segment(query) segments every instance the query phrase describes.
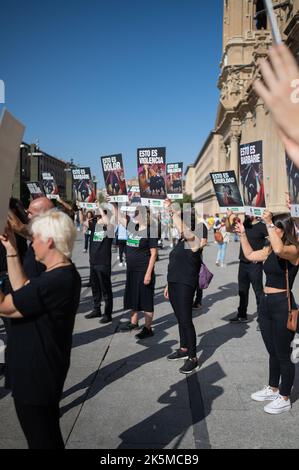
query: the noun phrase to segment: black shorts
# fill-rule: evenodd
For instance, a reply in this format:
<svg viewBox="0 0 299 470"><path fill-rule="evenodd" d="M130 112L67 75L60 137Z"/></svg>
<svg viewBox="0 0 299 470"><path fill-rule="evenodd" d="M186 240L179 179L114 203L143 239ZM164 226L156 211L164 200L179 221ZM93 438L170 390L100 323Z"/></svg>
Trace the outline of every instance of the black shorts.
<svg viewBox="0 0 299 470"><path fill-rule="evenodd" d="M145 272L127 271L127 275L125 292L124 297L124 309L128 310L152 312L154 311L154 300L155 278L155 274L152 275L152 279L150 285L145 285L144 282Z"/></svg>

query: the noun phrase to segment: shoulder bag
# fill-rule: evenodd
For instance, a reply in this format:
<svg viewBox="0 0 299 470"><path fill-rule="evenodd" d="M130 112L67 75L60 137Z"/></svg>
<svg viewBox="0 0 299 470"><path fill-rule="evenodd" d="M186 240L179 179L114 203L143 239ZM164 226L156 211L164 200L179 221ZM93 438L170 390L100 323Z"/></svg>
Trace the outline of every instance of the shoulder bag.
<svg viewBox="0 0 299 470"><path fill-rule="evenodd" d="M288 267L288 263L286 260L286 280L287 288L288 308L288 316L287 327L290 331L295 332L297 332L298 322L298 309L292 309L291 296L290 288L289 283Z"/></svg>

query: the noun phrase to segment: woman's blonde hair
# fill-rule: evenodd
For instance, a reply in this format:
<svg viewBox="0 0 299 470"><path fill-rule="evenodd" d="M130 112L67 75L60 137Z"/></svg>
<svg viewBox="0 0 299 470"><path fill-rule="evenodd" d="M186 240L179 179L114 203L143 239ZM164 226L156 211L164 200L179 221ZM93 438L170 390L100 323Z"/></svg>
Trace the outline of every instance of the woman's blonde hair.
<svg viewBox="0 0 299 470"><path fill-rule="evenodd" d="M73 248L76 237L76 230L73 222L69 216L63 212L52 209L34 218L31 223L31 231L33 235L39 235L44 242L52 238L56 249L68 258L71 258Z"/></svg>

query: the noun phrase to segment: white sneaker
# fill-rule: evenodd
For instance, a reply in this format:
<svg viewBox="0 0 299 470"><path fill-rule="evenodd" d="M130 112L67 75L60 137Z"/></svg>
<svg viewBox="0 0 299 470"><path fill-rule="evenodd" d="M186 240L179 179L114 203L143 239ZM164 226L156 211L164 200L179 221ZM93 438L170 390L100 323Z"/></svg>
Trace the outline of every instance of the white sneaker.
<svg viewBox="0 0 299 470"><path fill-rule="evenodd" d="M216 261L216 266L218 266L219 268L220 264L219 261Z"/></svg>
<svg viewBox="0 0 299 470"><path fill-rule="evenodd" d="M225 267L225 264L221 264L220 267L223 268Z"/></svg>
<svg viewBox="0 0 299 470"><path fill-rule="evenodd" d="M119 263L118 266L121 267L123 266L123 263Z"/></svg>
<svg viewBox="0 0 299 470"><path fill-rule="evenodd" d="M291 409L291 403L289 399L288 400L284 400L284 398L280 395L278 395L278 397L270 403L264 407L264 411L267 413L272 414L278 414L292 410Z"/></svg>
<svg viewBox="0 0 299 470"><path fill-rule="evenodd" d="M251 399L257 401L261 402L264 401L271 401L276 400L279 396L279 391L275 392L274 392L270 386L266 386L261 390L256 392L251 395Z"/></svg>
<svg viewBox="0 0 299 470"><path fill-rule="evenodd" d="M121 259L120 258L119 254L118 256L117 254L117 260Z"/></svg>

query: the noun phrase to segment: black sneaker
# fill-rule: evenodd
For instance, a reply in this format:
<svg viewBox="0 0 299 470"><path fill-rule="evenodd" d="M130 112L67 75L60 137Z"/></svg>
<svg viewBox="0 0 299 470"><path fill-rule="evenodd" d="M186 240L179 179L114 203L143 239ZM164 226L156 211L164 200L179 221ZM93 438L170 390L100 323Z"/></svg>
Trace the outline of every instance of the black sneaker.
<svg viewBox="0 0 299 470"><path fill-rule="evenodd" d="M93 310L92 312L86 315L85 316L86 320L87 319L97 318L102 316L101 312L97 311L98 310Z"/></svg>
<svg viewBox="0 0 299 470"><path fill-rule="evenodd" d="M143 328L140 333L135 335L135 338L139 340L149 338L147 337L152 337L154 334L153 330L150 328L149 330L147 327L143 327Z"/></svg>
<svg viewBox="0 0 299 470"><path fill-rule="evenodd" d="M185 352L180 349L177 350L171 354L167 356L167 359L170 361L175 361L188 359L188 352Z"/></svg>
<svg viewBox="0 0 299 470"><path fill-rule="evenodd" d="M138 323L136 324L130 323L132 322L128 322L126 323L120 327L120 331L123 332L129 332L131 331L139 328L139 324Z"/></svg>
<svg viewBox="0 0 299 470"><path fill-rule="evenodd" d="M246 317L242 317L237 315L237 316L229 320L232 323L247 323L249 320L247 316Z"/></svg>
<svg viewBox="0 0 299 470"><path fill-rule="evenodd" d="M105 324L112 322L112 318L111 315L109 316L110 315L106 315L104 314L100 321L100 323Z"/></svg>
<svg viewBox="0 0 299 470"><path fill-rule="evenodd" d="M182 373L185 374L189 374L200 369L199 368L198 360L194 361L192 359L188 358L185 362L184 366L183 366L178 370Z"/></svg>
<svg viewBox="0 0 299 470"><path fill-rule="evenodd" d="M202 306L200 303L196 302L194 302L192 306L192 309L200 309Z"/></svg>

